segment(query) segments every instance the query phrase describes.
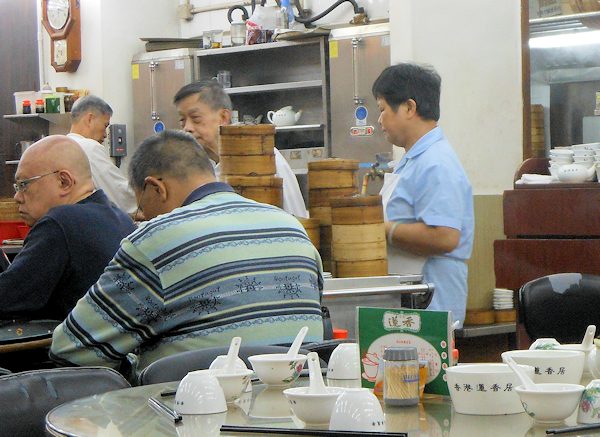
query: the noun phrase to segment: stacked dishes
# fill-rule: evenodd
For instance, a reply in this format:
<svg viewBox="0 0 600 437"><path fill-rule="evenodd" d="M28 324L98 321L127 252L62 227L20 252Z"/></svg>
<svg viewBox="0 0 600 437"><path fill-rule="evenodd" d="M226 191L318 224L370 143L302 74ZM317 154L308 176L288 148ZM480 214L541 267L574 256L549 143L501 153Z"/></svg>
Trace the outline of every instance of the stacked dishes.
<svg viewBox="0 0 600 437"><path fill-rule="evenodd" d="M494 321L497 323L501 323L514 322L516 319L516 310L514 309L513 290L497 288L495 288L493 294Z"/></svg>
<svg viewBox="0 0 600 437"><path fill-rule="evenodd" d="M573 158L574 152L570 148L564 147L558 147L550 150L550 155L549 168L550 174L554 179L558 180L558 171L560 167L574 163Z"/></svg>
<svg viewBox="0 0 600 437"><path fill-rule="evenodd" d="M514 291L507 289L495 288L493 294L493 306L494 310L511 310L514 306L513 297Z"/></svg>
<svg viewBox="0 0 600 437"><path fill-rule="evenodd" d="M575 164L581 165L585 167L586 169L591 167L594 165L595 155L595 151L591 148L591 144L579 144L571 146L573 153L573 160Z"/></svg>

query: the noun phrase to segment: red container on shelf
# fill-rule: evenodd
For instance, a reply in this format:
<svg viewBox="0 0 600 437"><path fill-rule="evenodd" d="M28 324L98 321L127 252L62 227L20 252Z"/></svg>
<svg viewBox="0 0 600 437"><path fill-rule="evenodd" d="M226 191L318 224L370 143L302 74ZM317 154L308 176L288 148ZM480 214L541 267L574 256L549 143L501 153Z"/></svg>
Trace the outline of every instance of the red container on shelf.
<svg viewBox="0 0 600 437"><path fill-rule="evenodd" d="M25 237L21 235L26 235L29 230L29 226L26 225L25 222L19 221L0 221L0 242L9 239L21 239Z"/></svg>

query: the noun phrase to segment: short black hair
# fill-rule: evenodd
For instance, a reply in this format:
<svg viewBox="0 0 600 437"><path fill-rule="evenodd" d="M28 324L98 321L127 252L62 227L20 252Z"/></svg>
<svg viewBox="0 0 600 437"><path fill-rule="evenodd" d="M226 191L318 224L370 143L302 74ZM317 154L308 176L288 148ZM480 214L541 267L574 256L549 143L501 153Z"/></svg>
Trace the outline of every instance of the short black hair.
<svg viewBox="0 0 600 437"><path fill-rule="evenodd" d="M397 111L399 105L412 98L416 103L416 112L424 119L438 121L440 117L440 107L441 77L431 65L420 65L412 63L402 63L385 68L375 81L372 87L372 92L375 98L383 98L393 110Z"/></svg>
<svg viewBox="0 0 600 437"><path fill-rule="evenodd" d="M180 101L189 96L197 94L199 99L210 107L212 110L217 111L221 109L232 110L232 103L230 98L218 81L213 79L209 80L199 81L190 83L182 87L176 94L174 98L174 104L177 105Z"/></svg>
<svg viewBox="0 0 600 437"><path fill-rule="evenodd" d="M138 191L143 189L146 176L153 175L166 175L182 179L195 174L206 174L214 176L214 168L203 147L189 134L182 131L172 130L166 130L147 138L142 142L133 155L129 164L129 184L134 190Z"/></svg>

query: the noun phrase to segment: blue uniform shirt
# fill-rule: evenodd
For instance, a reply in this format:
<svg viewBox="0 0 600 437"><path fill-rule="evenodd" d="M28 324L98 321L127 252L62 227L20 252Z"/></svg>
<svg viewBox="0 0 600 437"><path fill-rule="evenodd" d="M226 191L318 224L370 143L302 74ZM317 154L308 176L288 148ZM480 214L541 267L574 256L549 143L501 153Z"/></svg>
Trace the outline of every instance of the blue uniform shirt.
<svg viewBox="0 0 600 437"><path fill-rule="evenodd" d="M404 156L393 172L400 178L386 206L386 213L388 220L403 223L413 223L421 221L430 226L444 226L459 230L461 234L459 245L450 253L428 257L423 269L424 281L435 283L435 293L429 309L452 311L454 319L463 322L465 317L467 293L467 266L465 262L470 257L472 249L474 226L473 202L471 185L458 158L443 133L440 127L436 127L417 141Z"/></svg>

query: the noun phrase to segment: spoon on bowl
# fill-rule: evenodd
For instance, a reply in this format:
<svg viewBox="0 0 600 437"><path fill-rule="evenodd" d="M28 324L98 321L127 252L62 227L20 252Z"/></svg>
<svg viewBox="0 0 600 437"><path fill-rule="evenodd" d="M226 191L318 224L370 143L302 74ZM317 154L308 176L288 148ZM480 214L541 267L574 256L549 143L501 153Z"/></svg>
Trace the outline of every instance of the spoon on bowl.
<svg viewBox="0 0 600 437"><path fill-rule="evenodd" d="M307 354L308 359L309 375L309 387L307 393L312 394L323 394L327 393L327 389L324 382L321 370L319 355L315 352L311 352Z"/></svg>
<svg viewBox="0 0 600 437"><path fill-rule="evenodd" d="M297 355L301 345L305 337L308 330L308 326L303 326L300 330L297 335L289 349L287 353L287 358L292 359Z"/></svg>
<svg viewBox="0 0 600 437"><path fill-rule="evenodd" d="M241 337L233 337L230 344L226 358L225 363L222 369L222 373L230 373L234 371L236 366L236 362L238 355L241 343Z"/></svg>
<svg viewBox="0 0 600 437"><path fill-rule="evenodd" d="M539 389L536 383L534 383L531 379L517 364L512 357L505 357L505 361L513 371L518 377L527 390L534 391L538 391Z"/></svg>
<svg viewBox="0 0 600 437"><path fill-rule="evenodd" d="M596 326L594 325L589 325L586 330L586 332L583 339L581 344L582 348L586 350L591 349L594 345L593 341L596 331Z"/></svg>

